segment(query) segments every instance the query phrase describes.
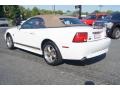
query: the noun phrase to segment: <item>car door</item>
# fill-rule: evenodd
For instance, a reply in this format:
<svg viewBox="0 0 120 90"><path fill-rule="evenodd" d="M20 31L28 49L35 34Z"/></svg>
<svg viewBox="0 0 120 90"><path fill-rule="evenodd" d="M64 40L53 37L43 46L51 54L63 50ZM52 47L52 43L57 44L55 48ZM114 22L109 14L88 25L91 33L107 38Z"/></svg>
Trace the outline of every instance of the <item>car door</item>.
<svg viewBox="0 0 120 90"><path fill-rule="evenodd" d="M40 46L40 39L39 41L40 37L38 37L37 30L43 30L41 29L45 28L43 19L41 18L35 17L33 18L32 18L28 20L21 25L21 27L15 37L16 37L16 43L21 45L33 48L39 48Z"/></svg>

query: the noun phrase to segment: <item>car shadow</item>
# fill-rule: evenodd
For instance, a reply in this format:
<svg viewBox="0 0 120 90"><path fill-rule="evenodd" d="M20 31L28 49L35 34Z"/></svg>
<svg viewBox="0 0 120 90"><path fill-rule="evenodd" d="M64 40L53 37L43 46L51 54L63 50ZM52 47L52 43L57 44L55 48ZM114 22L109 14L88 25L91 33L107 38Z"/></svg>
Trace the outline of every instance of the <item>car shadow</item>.
<svg viewBox="0 0 120 90"><path fill-rule="evenodd" d="M62 63L61 63L58 65L65 64L77 66L81 66L90 65L98 62L102 60L104 60L104 59L106 56L106 54L101 54L103 55L99 55L99 56L88 59L82 60L83 61L79 60L66 60L64 59ZM44 58L43 55L41 55L28 51L22 49L16 48L17 49L24 52L28 53L32 55L34 55L38 57Z"/></svg>
<svg viewBox="0 0 120 90"><path fill-rule="evenodd" d="M92 81L87 81L83 84L86 85L94 85L96 84Z"/></svg>
<svg viewBox="0 0 120 90"><path fill-rule="evenodd" d="M99 55L99 56L88 59L82 60L84 61L78 60L64 60L63 63L65 64L77 66L81 66L90 65L98 62L102 60L106 57L106 54L101 54L103 55Z"/></svg>

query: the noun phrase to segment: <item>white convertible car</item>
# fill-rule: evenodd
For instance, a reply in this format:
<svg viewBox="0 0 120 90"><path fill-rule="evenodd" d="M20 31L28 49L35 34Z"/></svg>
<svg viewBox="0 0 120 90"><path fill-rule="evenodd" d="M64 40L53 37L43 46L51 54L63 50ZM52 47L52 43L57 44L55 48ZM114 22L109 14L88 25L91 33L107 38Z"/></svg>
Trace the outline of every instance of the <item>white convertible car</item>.
<svg viewBox="0 0 120 90"><path fill-rule="evenodd" d="M30 18L20 25L20 26L12 28L7 30L5 34L5 38L7 46L9 49L13 49L15 47L19 48L32 52L42 55L43 55L46 62L51 65L56 65L60 64L63 60L64 59L81 60L85 58L90 58L95 57L102 54L107 53L111 41L110 39L106 37L106 33L105 28L101 28L95 29L91 27L87 26L81 22L80 21L80 20L74 17L67 16L51 15L39 15L31 18Z"/></svg>

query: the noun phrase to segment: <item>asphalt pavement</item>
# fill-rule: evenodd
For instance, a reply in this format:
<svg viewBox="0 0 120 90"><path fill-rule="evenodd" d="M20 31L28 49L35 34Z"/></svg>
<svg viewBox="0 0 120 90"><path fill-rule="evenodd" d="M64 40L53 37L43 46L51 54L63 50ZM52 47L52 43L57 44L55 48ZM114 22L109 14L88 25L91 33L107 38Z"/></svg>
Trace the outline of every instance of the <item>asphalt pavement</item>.
<svg viewBox="0 0 120 90"><path fill-rule="evenodd" d="M100 85L109 84L116 85L120 84L120 39L118 40L112 40L109 51L105 56L105 54L100 56L83 61L68 60L64 60L63 64L62 64L58 66L51 66L46 64L42 56L31 53L20 49L10 50L7 48L3 37L5 32L7 28L0 28L0 84L3 85L47 85L84 85L91 84Z"/></svg>

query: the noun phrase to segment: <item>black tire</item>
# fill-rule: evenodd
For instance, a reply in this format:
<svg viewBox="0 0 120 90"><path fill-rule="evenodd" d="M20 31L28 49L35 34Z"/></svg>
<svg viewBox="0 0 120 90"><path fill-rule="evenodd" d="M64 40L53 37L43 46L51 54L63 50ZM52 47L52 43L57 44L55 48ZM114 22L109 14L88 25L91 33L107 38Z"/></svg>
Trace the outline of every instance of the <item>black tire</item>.
<svg viewBox="0 0 120 90"><path fill-rule="evenodd" d="M54 66L61 64L63 60L62 59L61 53L60 52L58 48L53 42L49 41L47 42L43 45L42 51L43 49L43 55L45 60L47 64ZM48 49L49 47L51 50L50 52ZM52 59L53 60L50 60L50 56ZM53 57L53 55L54 55L54 56Z"/></svg>
<svg viewBox="0 0 120 90"><path fill-rule="evenodd" d="M119 39L120 37L120 28L116 27L115 29L114 27L111 37L114 39Z"/></svg>
<svg viewBox="0 0 120 90"><path fill-rule="evenodd" d="M14 45L13 40L10 34L9 33L6 37L6 43L8 48L10 49L14 49Z"/></svg>

